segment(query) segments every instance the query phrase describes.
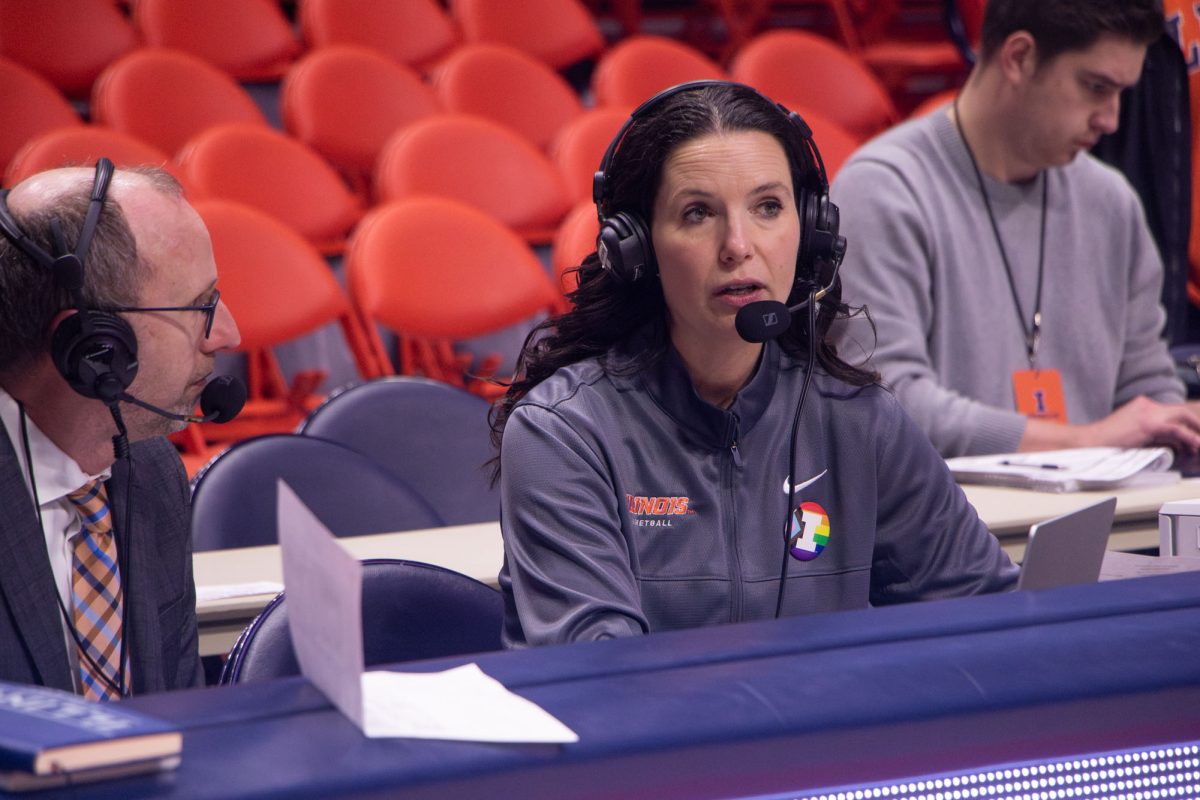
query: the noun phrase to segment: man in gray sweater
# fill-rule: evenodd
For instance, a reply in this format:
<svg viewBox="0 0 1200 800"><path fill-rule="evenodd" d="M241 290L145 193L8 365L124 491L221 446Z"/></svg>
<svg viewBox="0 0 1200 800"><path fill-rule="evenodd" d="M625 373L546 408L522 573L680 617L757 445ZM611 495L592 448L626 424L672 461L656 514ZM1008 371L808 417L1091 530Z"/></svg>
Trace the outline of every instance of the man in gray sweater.
<svg viewBox="0 0 1200 800"><path fill-rule="evenodd" d="M1125 178L1086 153L1100 135L1116 130L1120 90L1138 81L1147 44L1162 33L1162 7L1154 0L992 0L987 6L980 59L956 101L929 116L902 124L861 148L841 170L831 189L850 245L842 271L846 301L867 306L879 332L876 344L867 325L851 322L842 332L842 353L874 349L875 365L943 456L1101 445L1135 446L1162 441L1194 451L1200 444L1200 416L1188 404L1161 335L1165 317L1159 302L1163 268L1139 202Z"/></svg>

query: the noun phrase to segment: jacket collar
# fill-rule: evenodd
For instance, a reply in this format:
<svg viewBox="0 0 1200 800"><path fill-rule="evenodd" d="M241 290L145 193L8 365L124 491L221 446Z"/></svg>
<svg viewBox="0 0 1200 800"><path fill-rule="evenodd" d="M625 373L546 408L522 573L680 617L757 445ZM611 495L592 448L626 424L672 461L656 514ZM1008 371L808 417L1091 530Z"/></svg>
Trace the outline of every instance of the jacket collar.
<svg viewBox="0 0 1200 800"><path fill-rule="evenodd" d="M779 373L781 352L774 341L765 343L756 369L750 380L738 393L728 409L721 409L701 399L696 392L681 357L673 346L668 345L666 353L656 364L625 379L628 388L638 388L645 391L657 406L702 444L713 447L725 448L731 446L737 437L747 434L765 413L774 394ZM617 360L625 362L650 343L650 333L644 328L627 342Z"/></svg>

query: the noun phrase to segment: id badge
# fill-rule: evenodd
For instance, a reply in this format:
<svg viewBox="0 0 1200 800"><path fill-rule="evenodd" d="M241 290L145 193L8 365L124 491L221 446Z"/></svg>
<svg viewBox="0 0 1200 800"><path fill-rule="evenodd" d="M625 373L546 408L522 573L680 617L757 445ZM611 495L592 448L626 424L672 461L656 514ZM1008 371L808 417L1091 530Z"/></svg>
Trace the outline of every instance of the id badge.
<svg viewBox="0 0 1200 800"><path fill-rule="evenodd" d="M1029 417L1067 424L1067 417L1061 375L1057 369L1014 370L1012 377L1015 403L1018 412Z"/></svg>

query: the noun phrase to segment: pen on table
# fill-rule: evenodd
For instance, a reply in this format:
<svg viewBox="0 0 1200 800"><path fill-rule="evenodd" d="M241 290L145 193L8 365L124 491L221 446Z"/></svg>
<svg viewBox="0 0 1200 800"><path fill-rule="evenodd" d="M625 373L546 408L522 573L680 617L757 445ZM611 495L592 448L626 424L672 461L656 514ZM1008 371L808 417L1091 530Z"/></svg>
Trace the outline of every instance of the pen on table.
<svg viewBox="0 0 1200 800"><path fill-rule="evenodd" d="M1004 466L1008 466L1043 469L1057 470L1068 469L1062 465L1046 463L1042 464L1032 464L1006 460L1004 460L999 463Z"/></svg>

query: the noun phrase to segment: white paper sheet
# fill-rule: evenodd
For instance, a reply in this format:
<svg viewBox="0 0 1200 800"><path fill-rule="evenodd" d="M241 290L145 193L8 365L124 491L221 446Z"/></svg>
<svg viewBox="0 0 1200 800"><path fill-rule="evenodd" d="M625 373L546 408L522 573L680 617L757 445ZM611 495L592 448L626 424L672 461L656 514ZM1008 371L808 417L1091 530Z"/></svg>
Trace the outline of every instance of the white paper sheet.
<svg viewBox="0 0 1200 800"><path fill-rule="evenodd" d="M372 671L362 675L365 718L364 733L369 737L404 737L493 742L566 743L578 741L578 736L566 726L534 703L513 693L474 664L467 665L438 673L407 673Z"/></svg>
<svg viewBox="0 0 1200 800"><path fill-rule="evenodd" d="M1084 490L1104 490L1128 486L1147 486L1178 482L1182 475L1169 469L1174 457L1170 448L1133 448L1095 447L1061 450L960 457L947 459L946 463L957 481L1044 491L1069 492Z"/></svg>
<svg viewBox="0 0 1200 800"><path fill-rule="evenodd" d="M278 480L277 514L290 634L302 672L349 718L361 728L363 723L362 687L360 676L364 668L361 613L362 564L342 548L335 538L301 501L283 480Z"/></svg>
<svg viewBox="0 0 1200 800"><path fill-rule="evenodd" d="M369 737L402 737L491 742L560 743L579 741L575 733L535 704L515 694L472 664L439 673L403 673L383 671L364 672L362 629L362 567L281 479L278 483L278 523L291 636L303 674Z"/></svg>

